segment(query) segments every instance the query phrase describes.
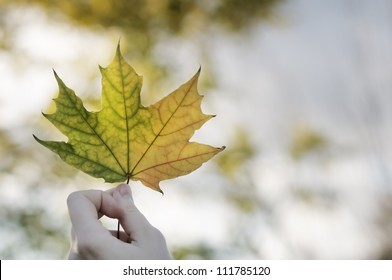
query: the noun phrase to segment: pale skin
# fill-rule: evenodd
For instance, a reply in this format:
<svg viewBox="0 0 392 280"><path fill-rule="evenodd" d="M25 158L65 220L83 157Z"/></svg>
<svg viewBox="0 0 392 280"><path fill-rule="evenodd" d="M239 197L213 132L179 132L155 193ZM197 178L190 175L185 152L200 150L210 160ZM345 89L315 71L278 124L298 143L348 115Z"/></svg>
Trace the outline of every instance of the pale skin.
<svg viewBox="0 0 392 280"><path fill-rule="evenodd" d="M71 243L71 247L68 259L171 259L166 243L165 239L161 232L150 224L143 214L138 210L134 203L130 187L126 184L122 184L107 191L91 190L74 192L70 194L67 200L68 208L72 224ZM110 231L103 226L99 220L103 215L113 218L118 219L124 231L120 231L120 239L117 238L117 231Z"/></svg>

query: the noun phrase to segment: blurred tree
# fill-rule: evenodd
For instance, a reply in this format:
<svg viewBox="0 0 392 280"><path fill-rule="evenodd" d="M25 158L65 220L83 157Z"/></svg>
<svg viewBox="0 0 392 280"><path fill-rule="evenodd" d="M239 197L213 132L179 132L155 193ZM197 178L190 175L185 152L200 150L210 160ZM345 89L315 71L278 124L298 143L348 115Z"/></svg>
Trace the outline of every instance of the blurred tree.
<svg viewBox="0 0 392 280"><path fill-rule="evenodd" d="M379 204L381 207L381 211L380 211L376 221L375 228L377 229L375 239L376 237L379 242L378 246L380 247L380 249L377 256L371 256L375 259L388 260L392 260L392 238L391 240L392 232L392 222L391 218L392 212L392 196L390 193L380 199Z"/></svg>
<svg viewBox="0 0 392 280"><path fill-rule="evenodd" d="M216 35L238 36L241 40L254 25L265 20L273 19L280 0L123 0L109 1L87 0L0 0L0 60L9 55L16 66L21 61L20 57L30 55L17 47L18 39L14 34L26 21L13 11L33 8L43 10L49 19L48 24L60 22L65 25L109 37L116 41L121 37L123 54L135 62L134 67L154 82L153 87L159 88L162 81L166 81L172 62L159 56L159 49L167 43L173 48L180 42L186 41L199 59L205 73L202 87L215 85L213 69L209 67L211 56L209 41ZM174 246L173 253L176 258L220 258L230 251L252 258L263 257L259 243L262 236L258 236L257 227L267 227L280 243L290 243L287 230L279 224L282 220L281 208L276 205L295 203L306 203L314 207L323 198L323 204L329 211L334 205L336 192L323 191L323 180L318 180L317 172L323 168L322 155L330 144L325 136L312 128L295 128L288 150L282 155L296 175L280 182L293 188L293 193L284 188L284 196L277 196L276 200L265 199L266 192L261 193L266 182L258 182L257 172L264 171L253 159L259 151L255 149L256 143L251 143L250 131L238 130L231 139L226 139L227 150L217 162L217 167L209 179L219 176L217 194L209 190L208 197L203 193L203 200L223 200L230 218L229 241L224 246L196 240L193 244L181 247ZM43 127L40 116L26 116L24 124L17 126L9 124L0 128L0 235L3 241L0 245L0 258L64 258L67 252L69 223L65 208L65 197L78 186L87 186L91 180L63 163L56 157L37 148L32 138L23 137L21 131L36 131ZM365 89L362 95L355 95L354 112L364 117L367 128L362 131L366 139L377 140L374 131L383 127L372 121L387 111L379 109L391 102L373 103L375 93L370 90L379 78L380 71L374 71L373 58L366 49L357 51L359 55L355 60L359 64L351 70L359 70L360 88ZM391 258L390 226L391 202L390 197L384 201L387 206L380 210L380 218L378 228L380 232L380 250L376 258ZM360 23L358 30L361 40L354 40L354 46L367 48L378 43ZM290 248L290 244L282 244L291 257L316 256L306 255L308 248ZM379 142L374 140L373 149L381 153ZM100 106L88 95L88 103ZM75 68L83 68L86 61L82 60ZM361 1L349 7L364 7ZM363 14L358 13L359 23L364 21ZM0 92L0 102L7 93ZM200 182L195 182L195 189L200 187ZM389 169L385 169L385 176L389 176ZM160 92L149 88L148 92ZM364 106L356 106L360 100ZM383 62L386 57L380 52ZM369 15L373 16L373 10L369 10ZM361 114L364 107L367 114ZM374 21L367 18L369 24ZM16 114L23 113L15 109ZM53 129L45 133L54 133ZM367 36L362 36L365 29ZM274 173L275 178L281 173Z"/></svg>
<svg viewBox="0 0 392 280"><path fill-rule="evenodd" d="M209 246L205 244L198 244L194 246L174 247L171 252L172 253L172 257L177 260L190 259L213 259L214 257L214 249Z"/></svg>
<svg viewBox="0 0 392 280"><path fill-rule="evenodd" d="M284 0L215 0L211 1L205 0L123 0L109 1L87 0L83 1L79 0L60 1L54 0L0 0L0 12L20 6L38 6L45 10L50 19L57 21L65 18L75 25L81 27L85 27L100 33L114 30L121 34L122 48L123 54L133 60L137 60L140 65L134 65L142 73L148 73L149 79L153 80L154 84L148 92L155 92L161 85L162 80L167 77L168 67L153 55L153 51L158 44L174 38L183 38L190 39L197 44L204 57L203 70L209 69L208 41L206 34L217 27L220 32L228 34L237 34L250 28L257 21L270 19L274 17L276 6ZM0 33L0 45L7 45L9 40L5 34L12 33L12 27L2 24L0 19L4 31ZM203 78L202 82L214 83L212 79ZM206 77L213 77L214 73L207 73Z"/></svg>
<svg viewBox="0 0 392 280"><path fill-rule="evenodd" d="M254 146L250 142L248 133L241 129L238 129L234 135L234 141L226 151L221 156L216 159L216 161L220 169L226 176L234 179L237 173L241 173L245 170L240 169L245 166L246 162L255 155L256 152Z"/></svg>
<svg viewBox="0 0 392 280"><path fill-rule="evenodd" d="M325 137L318 132L309 128L310 127L306 127L300 126L302 127L295 127L294 134L290 149L290 152L293 158L297 160L307 155L312 153L319 152L326 146L326 141Z"/></svg>
<svg viewBox="0 0 392 280"><path fill-rule="evenodd" d="M109 33L114 30L115 37L120 33L123 53L140 64L143 73L147 73L156 86L166 75L168 66L161 62L152 52L162 42L169 41L175 37L193 41L204 56L203 68L208 69L209 58L206 34L210 32L223 32L229 35L245 31L261 20L272 18L277 5L284 0L187 0L183 1L179 0L119 0L115 1L81 0L58 1L54 0L0 0L0 51L8 52L12 55L15 47L12 34L19 27L7 21L7 15L16 8L41 7L53 22L60 20L81 28L85 28L97 33ZM40 120L34 122L26 115L26 122L19 128L10 127L0 130L0 192L7 195L0 201L2 234L15 237L12 243L0 245L0 258L30 258L23 252L36 251L34 257L47 258L64 258L67 251L68 220L62 212L51 213L53 207L46 205L45 197L51 192L63 198L70 192L75 184L84 185L83 180L88 180L83 175L79 176L75 170L65 165L55 157L32 147L33 140L20 139L18 130L31 130L31 127L41 127ZM244 132L237 132L233 148L229 149L224 159L217 162L221 171L234 184L239 182L237 170L241 170L255 153ZM256 212L261 203L252 194L255 185L246 179L240 187L226 189L226 196L240 213ZM183 259L196 257L201 258L212 258L217 255L213 252L218 248L212 248L208 245L202 243L188 247L174 248L174 256ZM239 248L245 243L237 238L248 235L238 228L233 236L233 244ZM18 200L19 196L8 189L8 185L18 186L17 193L23 193L23 199ZM209 73L205 76L214 77L213 73ZM214 81L210 79L209 84L213 85ZM87 100L94 104L96 100Z"/></svg>
<svg viewBox="0 0 392 280"><path fill-rule="evenodd" d="M199 31L209 25L213 24L217 24L225 28L230 31L238 31L249 26L257 20L269 18L273 13L277 4L283 0L249 0L245 1L237 0L163 0L159 1L153 0L125 0L109 1L87 0L83 1L79 0L60 1L56 0L1 0L0 4L26 4L30 5L35 4L39 4L55 17L59 12L64 14L79 24L96 27L98 25L106 28L111 27L117 27L124 31L131 31L137 34L143 35L148 38L147 42L156 40L158 35L162 33L174 34L191 36L194 31Z"/></svg>

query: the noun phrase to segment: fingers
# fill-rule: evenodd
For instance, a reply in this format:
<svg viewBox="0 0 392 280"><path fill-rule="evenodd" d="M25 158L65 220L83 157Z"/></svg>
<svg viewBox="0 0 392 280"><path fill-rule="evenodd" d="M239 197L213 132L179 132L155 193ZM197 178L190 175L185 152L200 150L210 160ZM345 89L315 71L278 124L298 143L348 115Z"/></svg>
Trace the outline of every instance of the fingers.
<svg viewBox="0 0 392 280"><path fill-rule="evenodd" d="M103 215L113 218L118 218L126 234L134 241L141 240L143 236L153 228L145 217L137 208L134 203L130 187L126 184L122 184L106 191L91 190L75 192L70 195L67 200L68 208L74 232L79 242L81 237L91 235L96 236L100 234L111 234L99 223L99 218ZM120 239L125 240L125 237Z"/></svg>
<svg viewBox="0 0 392 280"><path fill-rule="evenodd" d="M100 212L110 217L118 217L122 210L117 206L117 202L115 200L109 193L96 190L89 190L87 191L81 191L70 194L67 200L68 208L69 213L73 227L76 236L88 236L88 234L106 231L98 221Z"/></svg>
<svg viewBox="0 0 392 280"><path fill-rule="evenodd" d="M67 200L69 212L73 227L72 234L72 245L69 256L70 259L170 259L170 257L164 237L161 232L152 226L134 204L130 187L124 183L115 188L105 191L91 190L72 193ZM103 227L99 221L100 215L105 215L119 220L125 232L120 232L120 240L114 237L118 233L115 231L110 231Z"/></svg>
<svg viewBox="0 0 392 280"><path fill-rule="evenodd" d="M121 184L114 190L113 196L122 210L121 216L119 218L121 224L124 230L130 237L134 241L142 240L141 239L148 229L153 228L143 214L138 210L134 203L130 187L126 184Z"/></svg>
<svg viewBox="0 0 392 280"><path fill-rule="evenodd" d="M113 194L113 196L118 202L123 211L120 217L120 222L126 234L130 236L131 245L133 249L132 253L137 255L137 259L171 259L171 257L167 247L165 239L161 232L150 224L143 214L138 210L134 203L130 187L124 184L118 186Z"/></svg>

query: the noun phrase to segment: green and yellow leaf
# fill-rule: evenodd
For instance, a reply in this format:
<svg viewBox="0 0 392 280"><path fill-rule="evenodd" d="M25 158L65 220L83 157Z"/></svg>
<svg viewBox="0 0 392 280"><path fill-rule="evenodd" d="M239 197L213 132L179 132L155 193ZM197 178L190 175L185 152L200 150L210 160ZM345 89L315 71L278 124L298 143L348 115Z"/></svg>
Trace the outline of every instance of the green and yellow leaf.
<svg viewBox="0 0 392 280"><path fill-rule="evenodd" d="M139 180L146 186L161 192L159 185L160 181L177 177L192 172L226 147L217 148L207 145L189 141L195 131L213 116L202 113L201 106L202 96L198 94L197 85L200 70L187 82L155 104L145 107L141 104L140 95L142 84L142 79L124 59L118 46L116 54L111 64L106 68L100 68L102 76L102 109L98 112L90 112L86 110L80 98L62 82L55 72L56 79L59 86L59 96L54 99L57 110L52 114L43 114L46 118L56 126L62 133L68 137L68 142L45 141L33 136L38 142L59 155L65 162L92 176L103 179L107 182L123 182L130 179Z"/></svg>

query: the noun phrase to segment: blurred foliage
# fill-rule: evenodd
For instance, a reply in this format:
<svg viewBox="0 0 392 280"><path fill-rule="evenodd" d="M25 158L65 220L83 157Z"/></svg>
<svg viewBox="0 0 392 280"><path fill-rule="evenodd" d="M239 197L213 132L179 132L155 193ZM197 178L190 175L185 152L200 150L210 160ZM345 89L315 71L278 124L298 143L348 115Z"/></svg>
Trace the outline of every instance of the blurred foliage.
<svg viewBox="0 0 392 280"><path fill-rule="evenodd" d="M39 4L50 12L61 12L79 24L84 25L100 25L103 27L118 27L125 31L132 30L138 33L147 32L146 36L148 37L158 31L178 34L180 33L184 34L213 22L221 24L231 31L236 31L248 27L258 19L268 18L274 12L277 3L282 2L282 0L249 0L245 1L237 0L163 0L159 1L153 0L122 0L110 1L88 0L71 0L67 1L49 0L0 0L0 4Z"/></svg>
<svg viewBox="0 0 392 280"><path fill-rule="evenodd" d="M173 248L173 250L171 251L173 259L180 260L193 259L197 259L206 260L213 259L214 255L214 249L209 246L205 244L196 244L198 245L190 246L186 246Z"/></svg>
<svg viewBox="0 0 392 280"><path fill-rule="evenodd" d="M14 166L15 162L14 162L18 155L16 154L17 150L17 146L16 145L4 130L0 130L0 159L1 157L0 166L0 172L9 172L12 166Z"/></svg>
<svg viewBox="0 0 392 280"><path fill-rule="evenodd" d="M313 130L308 127L304 127L300 126L302 127L298 127L294 130L294 134L290 150L290 152L293 158L297 160L307 155L315 152L320 151L326 146L326 140L323 135Z"/></svg>
<svg viewBox="0 0 392 280"><path fill-rule="evenodd" d="M249 140L249 135L243 129L238 129L235 134L233 143L228 145L228 149L217 158L216 161L222 173L233 179L237 172L243 172L242 168L248 160L252 158L256 154L255 148Z"/></svg>
<svg viewBox="0 0 392 280"><path fill-rule="evenodd" d="M259 203L258 199L254 195L255 191L255 187L250 178L250 171L252 163L252 159L256 156L259 151L256 150L256 145L250 141L250 133L238 127L231 140L228 144L228 148L215 160L219 169L224 176L228 178L233 186L227 188L225 193L227 200L241 212L245 214L248 214L256 210Z"/></svg>
<svg viewBox="0 0 392 280"><path fill-rule="evenodd" d="M168 66L154 55L154 48L160 43L175 38L189 39L195 42L202 53L204 61L200 61L203 66L203 71L208 74L203 76L202 82L204 86L214 85L214 73L208 72L210 59L205 35L216 27L221 31L230 34L237 34L251 27L253 23L274 17L276 6L284 0L249 0L245 1L237 0L163 0L159 1L153 0L118 0L114 1L80 0L59 1L55 0L0 0L0 14L8 9L12 9L19 6L37 6L42 8L52 21L67 21L81 28L87 28L99 33L107 33L112 31L115 40L121 39L123 55L138 62L133 64L139 73L147 73L150 80L155 81L151 88L146 88L144 98L150 101L154 92L158 92L169 71ZM12 49L9 42L12 37L12 31L15 27L0 20L0 44L3 48Z"/></svg>
<svg viewBox="0 0 392 280"><path fill-rule="evenodd" d="M206 0L129 0L104 1L94 0L71 0L67 1L49 0L0 0L0 4L37 4L46 10L48 14L56 18L61 14L66 16L77 25L98 28L118 28L130 43L133 53L146 55L162 36L175 35L190 37L202 32L214 25L219 26L230 32L237 32L249 27L253 23L260 19L272 17L277 4L283 0L216 0L212 1Z"/></svg>
<svg viewBox="0 0 392 280"><path fill-rule="evenodd" d="M252 255L259 255L259 244L251 241L254 235L253 228L263 222L262 219L269 219L271 215L271 207L259 193L258 188L259 183L257 182L252 174L257 166L253 160L260 154L260 144L252 143L251 133L241 128L237 128L233 136L227 144L228 148L215 160L220 171L223 174L227 181L222 193L231 209L230 214L233 222L230 227L229 232L231 239L225 250L232 253L239 252L246 252Z"/></svg>
<svg viewBox="0 0 392 280"><path fill-rule="evenodd" d="M5 16L4 18L5 11L4 11L0 9L0 43L0 50L2 50L7 48L7 46L5 45L8 40L7 39L7 33L6 35L7 30L8 29L4 28L5 24L4 20Z"/></svg>
<svg viewBox="0 0 392 280"><path fill-rule="evenodd" d="M380 250L378 254L372 258L376 259L387 260L392 260L392 218L391 220L392 214L392 194L390 193L382 197L379 203L381 206L381 210L377 219L375 227L379 230L379 235L377 236L379 241Z"/></svg>
<svg viewBox="0 0 392 280"><path fill-rule="evenodd" d="M74 178L75 172L68 168L64 168L62 164L31 146L31 142L21 143L26 139L18 139L20 134L19 129L12 130L0 129L0 189L2 196L0 203L1 214L0 219L2 234L7 234L12 237L11 243L3 243L0 250L1 259L26 258L32 257L20 255L20 252L31 250L44 257L65 256L69 246L68 241L68 220L60 215L54 218L52 213L48 212L48 206L44 203L46 188L53 188L54 193L61 189L55 187L61 185ZM16 190L12 188L15 184L21 189Z"/></svg>
<svg viewBox="0 0 392 280"><path fill-rule="evenodd" d="M15 31L24 23L23 19L7 17L15 9L39 8L45 12L50 22L54 22L72 26L111 38L115 41L121 40L124 55L135 62L135 68L154 82L154 87L159 88L159 81L166 80L170 62L157 56L156 50L162 43L179 40L190 42L201 59L205 79L210 79L203 86L216 86L210 64L211 60L209 40L215 35L237 36L243 39L255 24L274 18L278 6L285 0L123 0L109 1L87 0L0 0L0 54L9 53L17 65L21 52L16 44ZM263 236L258 236L257 227L271 230L271 235L283 235L275 240L285 243L281 246L293 251L293 256L304 256L297 253L302 248L293 248L285 228L281 224L282 214L276 204L298 203L325 208L329 212L339 199L334 189L325 190L316 185L314 172L323 168L319 157L330 145L326 136L312 127L295 127L293 136L283 157L291 156L294 160L294 176L282 181L291 183L292 192L285 190L284 196L269 200L264 198L264 185L269 182L258 182L257 172L262 172L269 168L268 163L262 162L267 166L256 166L261 162L254 160L260 151L256 149L261 143L252 143L251 131L233 128L233 137L224 141L228 149L214 161L217 167L209 179L219 177L217 194L212 190L208 192L208 198L224 201L230 221L227 244L217 246L197 240L191 244L172 248L173 256L178 259L211 259L229 255L246 255L252 258L263 257L261 245ZM49 152L44 151L24 132L39 129L42 124L38 113L37 120L26 116L26 122L19 127L0 128L0 195L0 214L1 234L6 235L12 242L0 244L0 259L31 258L23 252L34 252L36 258L65 258L68 248L69 221L66 213L58 212L57 201L50 205L47 198L59 197L59 203L65 203L65 196L77 186L86 186L91 178L84 177ZM376 228L380 231L374 238L379 239L380 248L374 258L392 259L391 197L385 197ZM86 102L98 109L97 99L89 95ZM8 186L16 186L21 189L13 190ZM85 60L77 66L83 68ZM91 81L97 78L91 74ZM147 92L157 92L150 88ZM197 188L201 182L195 182ZM284 176L291 176L289 171Z"/></svg>
<svg viewBox="0 0 392 280"><path fill-rule="evenodd" d="M154 54L154 50L160 43L176 38L193 41L204 57L203 69L208 71L210 58L207 45L209 37L205 34L211 31L224 33L229 36L233 34L243 34L256 23L273 17L277 4L284 0L187 0L183 1L177 0L119 0L115 1L79 0L60 1L54 0L0 0L0 51L7 51L11 55L16 54L13 38L14 31L19 27L17 22L7 21L7 13L19 8L40 7L47 14L49 21L60 22L89 30L96 33L114 34L115 40L121 39L124 54L130 59L137 61L135 67L145 73L159 86L159 81L166 77L167 67ZM0 130L0 191L7 193L7 179L20 188L26 198L17 205L12 201L1 200L1 213L0 218L3 232L15 238L11 244L3 244L0 248L0 258L30 258L20 254L29 248L42 258L65 257L68 247L67 239L69 227L69 221L65 213L51 213L51 208L42 202L50 191L63 198L71 190L66 186L84 185L84 177L80 178L75 169L68 167L54 156L35 148L33 140L20 139L21 131L31 131L31 126L36 128L45 124L33 123L27 116L25 124L19 127ZM240 170L246 170L246 166L255 153L253 146L249 141L246 133L239 131L224 158L216 161L220 171L231 182L224 194L238 212L239 217L255 211L260 203L254 195L254 184L248 180L240 181ZM194 258L209 259L216 257L217 248L202 244L173 248L174 257L180 259ZM240 235L248 236L237 227L232 237L234 247L241 247L243 243ZM207 86L214 86L214 73L207 73ZM96 100L89 95L86 102L96 105Z"/></svg>
<svg viewBox="0 0 392 280"><path fill-rule="evenodd" d="M26 251L28 247L32 251L43 252L43 256L52 254L54 255L65 256L69 249L69 233L63 226L57 227L52 223L50 221L51 218L44 207L38 207L33 209L30 207L26 209L7 208L5 213L3 215L8 218L2 222L3 230L6 230L10 234L21 238L14 239L13 242L3 245L2 254L2 258L15 258L15 250ZM21 235L20 228L24 229ZM53 252L53 248L58 251L55 253Z"/></svg>

